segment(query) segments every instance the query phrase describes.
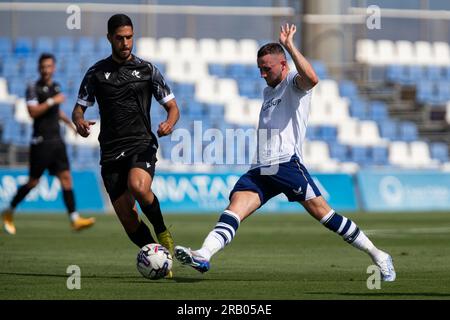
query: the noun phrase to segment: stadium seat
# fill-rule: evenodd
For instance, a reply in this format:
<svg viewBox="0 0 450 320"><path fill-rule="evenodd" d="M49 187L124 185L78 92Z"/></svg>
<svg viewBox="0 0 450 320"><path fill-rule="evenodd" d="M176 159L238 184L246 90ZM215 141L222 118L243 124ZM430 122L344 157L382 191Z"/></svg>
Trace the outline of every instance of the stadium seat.
<svg viewBox="0 0 450 320"><path fill-rule="evenodd" d="M423 75L425 76L425 79L432 81L436 81L443 80L445 79L444 75L443 70L444 69L439 66L429 66L425 68L425 71Z"/></svg>
<svg viewBox="0 0 450 320"><path fill-rule="evenodd" d="M388 108L386 104L380 101L372 101L369 106L368 111L369 115L369 119L374 121L378 123L383 122L388 119L389 119Z"/></svg>
<svg viewBox="0 0 450 320"><path fill-rule="evenodd" d="M433 60L432 47L431 43L426 41L417 41L414 43L415 55L415 63L419 64L420 65L424 65L433 64L434 62Z"/></svg>
<svg viewBox="0 0 450 320"><path fill-rule="evenodd" d="M416 124L412 122L406 121L404 121L400 123L399 130L399 139L403 141L409 142L417 140L418 136L418 132Z"/></svg>
<svg viewBox="0 0 450 320"><path fill-rule="evenodd" d="M410 161L409 157L410 157L408 145L406 142L399 141L395 141L390 143L388 149L389 147L389 154L388 158L390 163L395 166L406 166L410 165Z"/></svg>
<svg viewBox="0 0 450 320"><path fill-rule="evenodd" d="M238 41L238 50L239 60L241 63L250 64L254 64L257 56L258 48L258 44L256 40L252 39L242 39Z"/></svg>
<svg viewBox="0 0 450 320"><path fill-rule="evenodd" d="M239 48L237 40L228 38L223 38L218 41L218 62L226 64L233 63L237 61L239 61Z"/></svg>
<svg viewBox="0 0 450 320"><path fill-rule="evenodd" d="M379 146L375 146L370 149L370 164L380 166L386 166L389 164L388 155L388 151L387 147Z"/></svg>
<svg viewBox="0 0 450 320"><path fill-rule="evenodd" d="M2 56L4 54L9 54L12 52L13 44L10 38L8 37L0 37L0 52L2 52Z"/></svg>
<svg viewBox="0 0 450 320"><path fill-rule="evenodd" d="M74 52L75 45L74 44L74 39L71 37L58 37L56 41L56 53L61 53L63 54L70 53Z"/></svg>
<svg viewBox="0 0 450 320"><path fill-rule="evenodd" d="M349 80L343 80L339 82L339 93L341 97L355 98L358 97L358 89L354 82Z"/></svg>
<svg viewBox="0 0 450 320"><path fill-rule="evenodd" d="M111 53L111 45L107 39L106 37L100 37L97 41L97 46L99 55L103 58L109 56Z"/></svg>
<svg viewBox="0 0 450 320"><path fill-rule="evenodd" d="M46 53L53 53L54 51L54 47L53 38L49 37L39 37L36 39L35 46L35 51L37 54Z"/></svg>
<svg viewBox="0 0 450 320"><path fill-rule="evenodd" d="M430 150L431 158L440 161L441 163L445 163L449 161L449 152L448 147L445 143L439 142L434 142L436 143L431 143L430 148Z"/></svg>
<svg viewBox="0 0 450 320"><path fill-rule="evenodd" d="M138 39L137 38L136 47L136 51L138 56L144 59L149 60L155 59L156 51L156 45L157 47L156 41L154 38L146 37L142 37ZM109 51L111 51L110 46L109 47ZM105 48L102 50L106 50Z"/></svg>
<svg viewBox="0 0 450 320"><path fill-rule="evenodd" d="M410 155L409 160L415 167L420 168L426 168L434 166L437 162L432 160L430 156L430 151L427 143L423 141L412 141L410 144Z"/></svg>
<svg viewBox="0 0 450 320"><path fill-rule="evenodd" d="M156 48L155 53L155 59L157 60L166 62L170 60L177 60L176 58L179 54L179 52L177 46L177 40L173 38L165 37L158 39Z"/></svg>
<svg viewBox="0 0 450 320"><path fill-rule="evenodd" d="M373 60L372 64L387 65L391 64L396 62L397 59L396 54L395 44L390 40L378 40L376 43L376 47L375 47L377 59Z"/></svg>
<svg viewBox="0 0 450 320"><path fill-rule="evenodd" d="M374 41L370 39L359 39L356 43L356 47L355 58L357 62L370 64L378 58L376 55L376 48L375 50L376 45Z"/></svg>
<svg viewBox="0 0 450 320"><path fill-rule="evenodd" d="M206 62L214 63L218 63L217 58L219 55L219 49L218 45L217 40L209 38L205 38L198 40L198 44L199 56L200 59Z"/></svg>
<svg viewBox="0 0 450 320"><path fill-rule="evenodd" d="M359 145L368 146L372 146L381 145L385 143L385 141L381 139L379 133L377 124L373 121L361 121L359 124L359 138L360 136L358 143Z"/></svg>
<svg viewBox="0 0 450 320"><path fill-rule="evenodd" d="M404 40L400 40L396 42L397 62L401 64L414 64L416 59L415 58L414 47L412 42Z"/></svg>
<svg viewBox="0 0 450 320"><path fill-rule="evenodd" d="M350 100L350 106L349 110L351 118L356 118L362 120L368 119L367 104L367 102L359 98L355 98Z"/></svg>
<svg viewBox="0 0 450 320"><path fill-rule="evenodd" d="M311 61L311 65L312 65L319 79L326 79L329 77L326 65L321 61L316 60L312 60L314 61Z"/></svg>
<svg viewBox="0 0 450 320"><path fill-rule="evenodd" d="M14 53L19 56L26 56L32 53L33 51L33 43L31 38L27 37L19 37L15 39L14 49Z"/></svg>
<svg viewBox="0 0 450 320"><path fill-rule="evenodd" d="M351 147L350 148L350 161L356 163L361 166L365 166L365 165L369 164L370 161L368 148L363 146L353 146Z"/></svg>
<svg viewBox="0 0 450 320"><path fill-rule="evenodd" d="M181 38L178 42L178 51L182 57L182 58L187 60L192 59L198 59L199 51L198 45L197 44L197 40L193 38Z"/></svg>
<svg viewBox="0 0 450 320"><path fill-rule="evenodd" d="M83 54L90 53L95 53L97 50L95 43L94 38L89 36L82 36L78 39L78 43L76 47L79 53Z"/></svg>
<svg viewBox="0 0 450 320"><path fill-rule="evenodd" d="M349 161L349 150L347 146L339 143L329 143L329 147L330 153L331 158L338 160L340 162L345 162Z"/></svg>
<svg viewBox="0 0 450 320"><path fill-rule="evenodd" d="M432 57L433 63L437 65L446 66L450 64L450 51L449 44L446 42L434 42L432 46L433 52Z"/></svg>

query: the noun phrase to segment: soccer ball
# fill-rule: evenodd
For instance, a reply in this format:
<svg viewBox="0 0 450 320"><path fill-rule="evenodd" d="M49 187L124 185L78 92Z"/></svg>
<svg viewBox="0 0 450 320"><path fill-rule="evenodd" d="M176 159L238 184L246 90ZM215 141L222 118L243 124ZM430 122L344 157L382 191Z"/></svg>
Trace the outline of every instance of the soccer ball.
<svg viewBox="0 0 450 320"><path fill-rule="evenodd" d="M155 243L150 243L141 248L137 256L137 268L140 273L145 277L154 280L160 279L164 277L168 274L172 267L172 257L167 249L163 246L159 244Z"/></svg>

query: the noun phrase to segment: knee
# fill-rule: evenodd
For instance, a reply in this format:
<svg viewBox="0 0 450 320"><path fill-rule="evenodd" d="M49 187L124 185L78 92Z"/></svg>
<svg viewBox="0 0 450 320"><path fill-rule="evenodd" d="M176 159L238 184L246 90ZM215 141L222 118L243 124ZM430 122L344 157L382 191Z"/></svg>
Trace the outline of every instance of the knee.
<svg viewBox="0 0 450 320"><path fill-rule="evenodd" d="M146 184L140 181L135 181L129 184L129 189L132 194L136 199L140 200L144 199L149 196L150 193L151 195L151 191L146 185Z"/></svg>

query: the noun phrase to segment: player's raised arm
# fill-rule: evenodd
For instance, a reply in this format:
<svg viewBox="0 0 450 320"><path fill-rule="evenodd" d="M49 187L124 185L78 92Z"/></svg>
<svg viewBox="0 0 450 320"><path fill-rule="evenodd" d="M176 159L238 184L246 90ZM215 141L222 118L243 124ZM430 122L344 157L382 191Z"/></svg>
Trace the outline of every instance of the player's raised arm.
<svg viewBox="0 0 450 320"><path fill-rule="evenodd" d="M284 47L292 58L295 64L299 76L295 79L297 87L306 91L314 87L319 81L317 76L312 66L311 65L295 46L293 41L293 37L296 31L296 27L293 23L292 25L287 24L281 27L279 39L280 44Z"/></svg>
<svg viewBox="0 0 450 320"><path fill-rule="evenodd" d="M77 103L74 108L72 114L72 120L74 124L76 127L77 131L82 137L86 137L89 136L90 132L90 126L96 123L94 122L96 121L85 120L84 118L84 114L87 107L81 106L81 105Z"/></svg>

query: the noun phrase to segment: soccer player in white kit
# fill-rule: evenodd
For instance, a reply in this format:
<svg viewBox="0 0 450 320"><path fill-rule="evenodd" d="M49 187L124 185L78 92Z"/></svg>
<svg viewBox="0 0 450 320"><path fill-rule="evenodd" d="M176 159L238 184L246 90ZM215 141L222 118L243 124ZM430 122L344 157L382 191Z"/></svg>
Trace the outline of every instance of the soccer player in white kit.
<svg viewBox="0 0 450 320"><path fill-rule="evenodd" d="M195 251L181 246L175 246L175 256L183 264L189 265L202 273L209 270L211 257L232 241L241 222L248 217L271 198L281 193L285 194L289 201L299 202L310 214L326 227L336 233L353 246L367 253L379 268L384 281L394 281L396 276L391 256L385 252L378 249L374 245L353 221L336 213L323 198L302 162L302 146L305 136L312 92L312 88L318 83L318 78L310 64L294 45L293 36L296 31L296 26L287 24L281 27L279 43L269 43L259 49L257 57L258 69L268 85L264 90L264 100L260 113L258 131L266 130L268 139L258 139L257 150L258 155L250 170L239 179L230 194L230 203L211 232L206 237L201 248ZM296 69L290 72L283 46L292 58Z"/></svg>

